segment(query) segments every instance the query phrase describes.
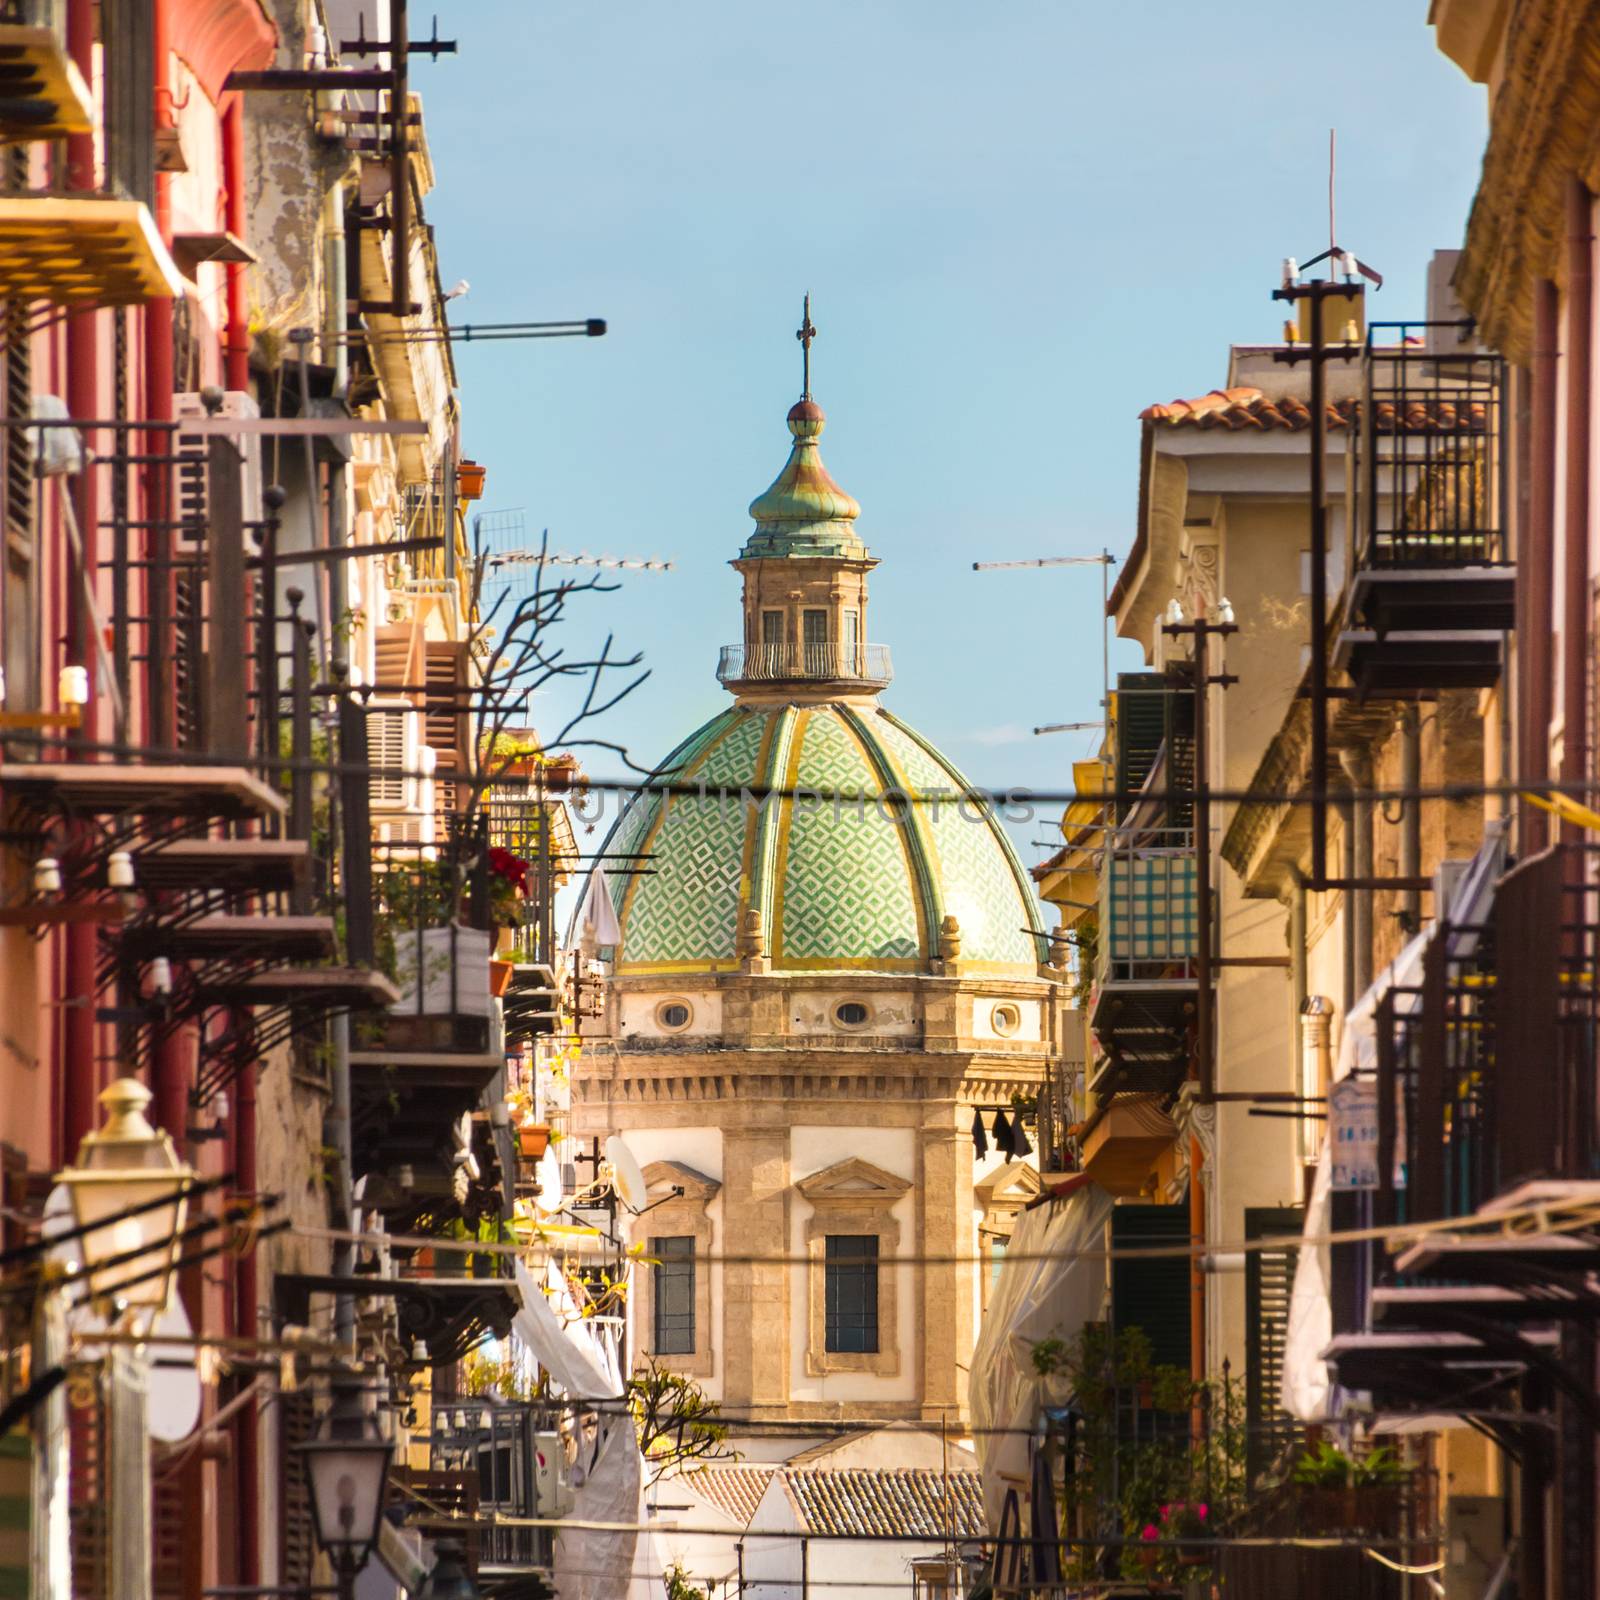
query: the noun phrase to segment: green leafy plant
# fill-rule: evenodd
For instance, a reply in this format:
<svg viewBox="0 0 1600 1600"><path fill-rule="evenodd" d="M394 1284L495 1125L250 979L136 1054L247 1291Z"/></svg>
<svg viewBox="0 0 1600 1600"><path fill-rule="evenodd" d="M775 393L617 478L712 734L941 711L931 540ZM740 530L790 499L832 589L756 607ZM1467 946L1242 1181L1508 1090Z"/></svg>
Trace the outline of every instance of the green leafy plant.
<svg viewBox="0 0 1600 1600"><path fill-rule="evenodd" d="M1244 1411L1237 1383L1229 1375L1214 1383L1196 1383L1186 1369L1156 1361L1150 1339L1137 1327L1114 1333L1102 1324L1089 1324L1071 1339L1053 1337L1035 1342L1030 1355L1038 1374L1066 1379L1072 1444L1063 1462L1063 1530L1076 1540L1069 1580L1078 1584L1119 1577L1194 1575L1195 1553L1172 1541L1217 1536L1244 1505L1246 1485Z"/></svg>
<svg viewBox="0 0 1600 1600"><path fill-rule="evenodd" d="M651 1465L655 1478L674 1473L693 1473L714 1462L738 1460L737 1452L728 1447L729 1428L720 1419L720 1408L691 1377L671 1371L653 1356L647 1356L628 1381L626 1397L637 1427L640 1451Z"/></svg>
<svg viewBox="0 0 1600 1600"><path fill-rule="evenodd" d="M1330 1441L1322 1440L1307 1450L1294 1465L1291 1480L1302 1487L1328 1489L1385 1487L1403 1483L1409 1474L1409 1469L1390 1445L1377 1446L1363 1455L1348 1454Z"/></svg>
<svg viewBox="0 0 1600 1600"><path fill-rule="evenodd" d="M691 1583L685 1568L679 1563L674 1563L664 1574L667 1600L707 1600L706 1592Z"/></svg>

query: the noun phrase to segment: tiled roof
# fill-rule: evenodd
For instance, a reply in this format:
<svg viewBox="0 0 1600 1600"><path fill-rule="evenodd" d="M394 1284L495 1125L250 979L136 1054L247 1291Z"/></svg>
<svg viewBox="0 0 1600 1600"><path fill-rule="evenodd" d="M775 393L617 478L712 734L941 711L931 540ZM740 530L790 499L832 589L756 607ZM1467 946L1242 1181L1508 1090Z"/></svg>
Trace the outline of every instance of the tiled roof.
<svg viewBox="0 0 1600 1600"><path fill-rule="evenodd" d="M742 1526L749 1524L777 1469L772 1465L752 1463L705 1467L684 1479L687 1487L725 1512Z"/></svg>
<svg viewBox="0 0 1600 1600"><path fill-rule="evenodd" d="M1306 401L1294 396L1269 397L1257 387L1244 386L1212 391L1202 397L1149 406L1139 414L1142 421L1178 426L1235 431L1304 431L1310 427L1311 417ZM1481 431L1488 425L1485 409L1477 404L1459 407L1444 399L1428 402L1414 401L1401 413L1391 402L1380 403L1375 420L1379 432L1440 432ZM1360 403L1353 398L1327 402L1328 427L1341 430L1353 426L1360 417Z"/></svg>
<svg viewBox="0 0 1600 1600"><path fill-rule="evenodd" d="M878 1537L982 1539L986 1532L980 1476L974 1471L954 1470L946 1474L933 1469L891 1468L790 1469L785 1474L785 1485L806 1532L859 1537Z"/></svg>

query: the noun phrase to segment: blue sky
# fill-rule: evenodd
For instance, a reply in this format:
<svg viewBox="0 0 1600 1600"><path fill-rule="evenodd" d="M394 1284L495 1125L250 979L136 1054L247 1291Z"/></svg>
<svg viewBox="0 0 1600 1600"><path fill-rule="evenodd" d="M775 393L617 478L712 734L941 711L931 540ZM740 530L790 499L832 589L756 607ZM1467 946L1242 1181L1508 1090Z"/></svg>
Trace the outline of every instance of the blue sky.
<svg viewBox="0 0 1600 1600"><path fill-rule="evenodd" d="M823 459L863 507L859 528L874 553L871 636L893 647L897 677L884 702L941 745L977 783L1064 788L1089 736L1030 737L1033 724L1097 717L1101 665L1096 570L975 575L972 561L1127 548L1133 530L1140 407L1222 383L1228 344L1274 338L1282 310L1269 299L1284 254L1310 257L1325 243L1328 128L1338 126L1340 239L1386 274L1374 317L1421 316L1428 253L1459 243L1484 144L1484 95L1435 50L1423 0L1354 0L1323 20L1252 0L1200 7L1169 0L1015 0L1006 6L842 0L783 7L746 0L667 6L631 0L476 0L447 10L461 55L415 63L439 186L427 203L445 282L471 281L456 322L605 316L605 339L458 345L467 452L489 468L485 511L523 507L531 536L548 526L553 548L672 559L674 573L628 578L619 594L584 600L570 624L575 655L605 635L645 652L654 675L605 725L645 765L728 701L714 679L717 646L739 638L738 579L727 565L751 527L745 509L786 459L785 412L799 391L798 327L802 291L814 293L814 392L829 414ZM559 720L555 698L535 711L542 728Z"/></svg>

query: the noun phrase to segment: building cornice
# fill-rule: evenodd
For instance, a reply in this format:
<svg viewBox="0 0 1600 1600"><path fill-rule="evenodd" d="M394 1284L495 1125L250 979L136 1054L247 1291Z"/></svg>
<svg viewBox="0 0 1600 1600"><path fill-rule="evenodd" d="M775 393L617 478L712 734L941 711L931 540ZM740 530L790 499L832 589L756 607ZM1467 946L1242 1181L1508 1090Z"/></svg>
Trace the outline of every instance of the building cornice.
<svg viewBox="0 0 1600 1600"><path fill-rule="evenodd" d="M1515 362L1526 364L1533 354L1533 285L1542 278L1562 282L1565 191L1570 176L1579 176L1593 191L1600 182L1600 0L1519 0L1509 16L1504 72L1492 102L1490 136L1455 281L1461 301L1476 318L1483 340Z"/></svg>

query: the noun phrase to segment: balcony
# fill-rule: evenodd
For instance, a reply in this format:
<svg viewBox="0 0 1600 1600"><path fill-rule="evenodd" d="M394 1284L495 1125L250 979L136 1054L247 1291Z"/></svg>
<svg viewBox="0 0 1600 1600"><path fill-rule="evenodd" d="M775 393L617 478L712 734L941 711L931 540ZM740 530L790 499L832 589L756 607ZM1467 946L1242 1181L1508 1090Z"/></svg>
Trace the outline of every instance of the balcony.
<svg viewBox="0 0 1600 1600"><path fill-rule="evenodd" d="M11 194L0 196L0 298L57 305L128 305L181 297L183 282L146 206L137 201L99 196Z"/></svg>
<svg viewBox="0 0 1600 1600"><path fill-rule="evenodd" d="M1364 696L1490 686L1499 678L1502 634L1513 625L1515 576L1505 537L1504 364L1497 356L1462 346L1457 325L1395 325L1397 344L1368 347L1358 446L1358 556L1348 592L1347 625L1337 640L1335 661Z"/></svg>
<svg viewBox="0 0 1600 1600"><path fill-rule="evenodd" d="M733 645L722 647L717 670L718 681L729 687L746 687L766 684L783 685L823 682L874 691L885 687L893 677L889 646L878 644L843 644L831 643Z"/></svg>
<svg viewBox="0 0 1600 1600"><path fill-rule="evenodd" d="M1102 1103L1121 1092L1171 1094L1188 1074L1197 987L1195 964L1199 914L1194 851L1188 830L1146 830L1138 834L1111 832L1101 872L1091 1026L1106 1057L1091 1079L1091 1089Z"/></svg>
<svg viewBox="0 0 1600 1600"><path fill-rule="evenodd" d="M1525 1381L1549 1376L1564 1324L1600 1316L1600 1238L1585 1224L1595 1202L1597 1023L1600 1019L1600 933L1589 888L1594 847L1563 846L1523 861L1494 885L1492 912L1452 905L1454 921L1440 920L1418 982L1384 993L1376 1006L1379 1187L1372 1200L1376 1225L1461 1219L1462 1229L1430 1231L1392 1256L1358 1243L1334 1250L1334 1283L1371 1284L1364 1317L1359 1298L1337 1323L1327 1357L1346 1387L1370 1389L1378 1403L1398 1411L1451 1410L1469 1379L1480 1412L1527 1410ZM1544 1214L1512 1228L1498 1221L1530 1206Z"/></svg>
<svg viewBox="0 0 1600 1600"><path fill-rule="evenodd" d="M67 54L57 31L51 27L17 22L0 23L0 138L7 142L44 141L91 133L94 126L93 97L76 65Z"/></svg>

